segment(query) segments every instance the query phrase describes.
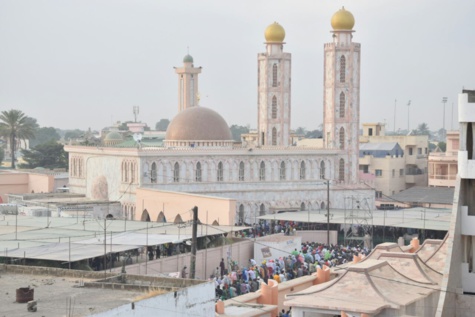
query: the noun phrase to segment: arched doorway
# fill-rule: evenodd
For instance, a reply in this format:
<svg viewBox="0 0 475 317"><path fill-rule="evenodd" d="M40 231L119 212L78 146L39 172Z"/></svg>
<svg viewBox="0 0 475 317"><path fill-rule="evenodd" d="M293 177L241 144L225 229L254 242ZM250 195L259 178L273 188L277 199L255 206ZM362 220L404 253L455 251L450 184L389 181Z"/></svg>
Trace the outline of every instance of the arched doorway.
<svg viewBox="0 0 475 317"><path fill-rule="evenodd" d="M141 217L141 221L151 222L149 221L151 221L150 216L147 210L145 209L144 209Z"/></svg>
<svg viewBox="0 0 475 317"><path fill-rule="evenodd" d="M163 212L164 211L161 211L158 216L157 218L157 222L166 223L166 218Z"/></svg>

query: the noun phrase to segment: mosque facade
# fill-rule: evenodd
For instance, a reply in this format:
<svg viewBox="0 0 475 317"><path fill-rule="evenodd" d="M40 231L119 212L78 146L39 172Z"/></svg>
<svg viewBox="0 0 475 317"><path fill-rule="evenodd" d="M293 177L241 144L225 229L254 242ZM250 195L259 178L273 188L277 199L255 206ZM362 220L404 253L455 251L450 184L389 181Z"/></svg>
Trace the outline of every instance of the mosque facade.
<svg viewBox="0 0 475 317"><path fill-rule="evenodd" d="M322 146L295 146L291 133L291 54L284 51L285 29L276 22L265 29L266 51L258 54L258 105L257 132L249 135L251 141L237 144L232 139L228 123L214 110L199 105L198 77L202 69L194 66L193 58L189 55L185 56L182 67L175 69L178 79L178 113L171 122L162 145L148 145L144 139L131 146L125 146L117 133L113 132L106 136L104 146L66 146L70 162L70 192L81 193L92 199L101 199L121 202L124 218L141 220L142 211L136 210L135 192L139 187L231 198L236 201L235 223L254 223L256 216L287 210L318 210L327 208L327 182L330 183L331 196L329 201L332 208L344 208L348 197L358 195L365 198L369 206L374 206L374 191L358 181L358 157L360 66L360 44L352 42L354 21L353 14L341 8L331 19L333 42L325 44L324 79L324 133ZM160 211L149 211L151 219L155 219Z"/></svg>

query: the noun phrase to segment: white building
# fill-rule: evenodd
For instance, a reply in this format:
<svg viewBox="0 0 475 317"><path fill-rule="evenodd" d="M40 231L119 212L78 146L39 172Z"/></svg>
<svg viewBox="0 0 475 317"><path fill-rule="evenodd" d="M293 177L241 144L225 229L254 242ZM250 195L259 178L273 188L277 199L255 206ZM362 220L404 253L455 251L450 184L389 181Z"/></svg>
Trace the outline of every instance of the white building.
<svg viewBox="0 0 475 317"><path fill-rule="evenodd" d="M273 23L265 30L266 52L258 55L258 127L257 136L248 135L249 141L238 147L233 142L229 128L225 120L213 110L199 106L197 78L202 68L194 68L192 56L187 55L184 60L184 66L176 70L179 76L179 112L169 125L163 146L146 146L144 140L132 147L121 147L121 143L103 147L66 146L70 161L70 192L83 193L88 197L122 202L124 217L131 219L141 219L144 212L149 212L151 220L156 218L160 210L136 211L136 189L143 188L216 196L235 199L235 222L253 223L256 216L284 209L316 210L325 207L327 202L326 179L331 181L331 207L344 209L347 196L359 195L368 200L369 206L374 206L374 191L358 182L358 145L360 44L352 42L352 28L334 29L333 42L325 45L324 147L293 146L290 132L291 102L291 55L284 52L285 31L279 24ZM219 219L208 219L210 223Z"/></svg>

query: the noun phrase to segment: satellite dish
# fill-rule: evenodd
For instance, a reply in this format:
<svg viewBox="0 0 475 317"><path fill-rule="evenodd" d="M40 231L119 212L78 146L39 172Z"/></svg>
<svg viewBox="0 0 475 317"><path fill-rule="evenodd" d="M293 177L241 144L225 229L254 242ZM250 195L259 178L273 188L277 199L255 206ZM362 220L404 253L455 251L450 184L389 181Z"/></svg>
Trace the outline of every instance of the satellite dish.
<svg viewBox="0 0 475 317"><path fill-rule="evenodd" d="M138 133L134 133L133 135L133 139L137 142L140 142L142 138L142 135Z"/></svg>
<svg viewBox="0 0 475 317"><path fill-rule="evenodd" d="M191 240L187 240L185 243L186 245L191 246L192 245L192 241Z"/></svg>

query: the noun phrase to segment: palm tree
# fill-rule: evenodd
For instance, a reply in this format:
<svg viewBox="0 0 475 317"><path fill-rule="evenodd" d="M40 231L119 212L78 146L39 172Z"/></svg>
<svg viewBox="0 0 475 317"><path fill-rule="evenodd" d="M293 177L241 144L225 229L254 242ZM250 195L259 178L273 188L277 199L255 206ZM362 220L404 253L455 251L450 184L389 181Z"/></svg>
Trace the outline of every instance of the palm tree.
<svg viewBox="0 0 475 317"><path fill-rule="evenodd" d="M35 120L25 115L22 111L12 109L8 111L2 111L0 115L0 135L9 138L11 155L11 168L15 170L15 148L18 140L24 140L29 139L34 137L34 133L37 126Z"/></svg>

